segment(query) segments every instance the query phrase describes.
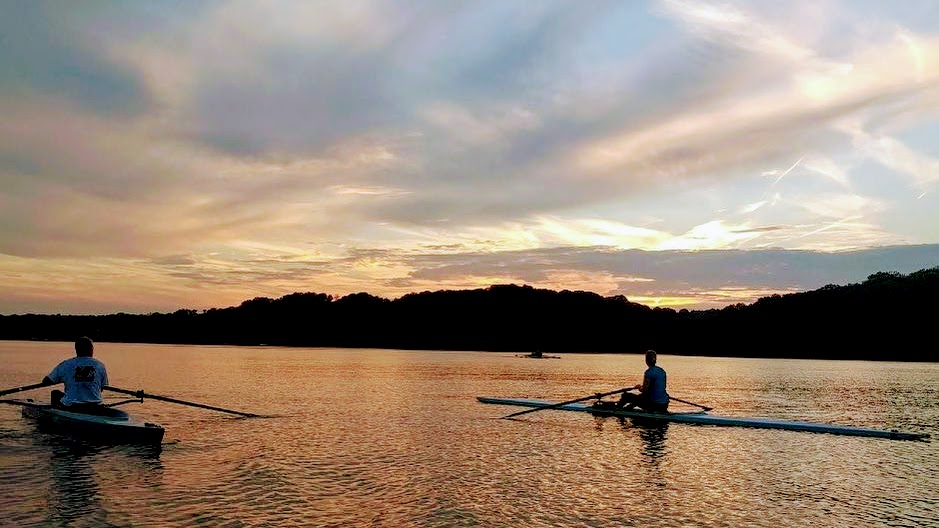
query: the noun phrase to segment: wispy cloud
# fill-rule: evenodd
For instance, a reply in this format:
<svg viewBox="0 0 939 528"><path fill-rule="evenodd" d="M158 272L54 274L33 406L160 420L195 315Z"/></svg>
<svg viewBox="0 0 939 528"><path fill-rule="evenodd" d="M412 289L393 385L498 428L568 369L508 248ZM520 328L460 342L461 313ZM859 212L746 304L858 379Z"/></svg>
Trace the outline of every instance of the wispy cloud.
<svg viewBox="0 0 939 528"><path fill-rule="evenodd" d="M705 296L723 285L674 288L641 270L589 263L629 250L661 251L666 262L682 251L785 249L824 251L939 240L939 210L931 202L939 172L934 147L939 104L939 37L929 4L905 3L857 6L835 2L624 2L486 1L460 5L372 0L348 3L235 1L222 3L57 5L18 2L0 22L0 63L0 202L0 308L66 306L163 307L311 289L399 294L410 288L461 287L507 281L635 294L661 304ZM569 248L561 265L547 258L557 248ZM760 284L734 284L735 291L762 291ZM489 268L487 256L515 255ZM468 263L461 269L442 260L451 255Z"/></svg>

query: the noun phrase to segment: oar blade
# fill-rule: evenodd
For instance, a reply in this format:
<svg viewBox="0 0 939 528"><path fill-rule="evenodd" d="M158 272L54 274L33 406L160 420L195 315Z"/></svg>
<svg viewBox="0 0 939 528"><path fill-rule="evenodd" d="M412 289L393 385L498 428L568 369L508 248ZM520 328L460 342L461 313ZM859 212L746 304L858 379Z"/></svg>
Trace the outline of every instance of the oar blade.
<svg viewBox="0 0 939 528"><path fill-rule="evenodd" d="M520 411L501 417L501 419L511 419L517 416L545 409L545 407L539 407L527 409Z"/></svg>

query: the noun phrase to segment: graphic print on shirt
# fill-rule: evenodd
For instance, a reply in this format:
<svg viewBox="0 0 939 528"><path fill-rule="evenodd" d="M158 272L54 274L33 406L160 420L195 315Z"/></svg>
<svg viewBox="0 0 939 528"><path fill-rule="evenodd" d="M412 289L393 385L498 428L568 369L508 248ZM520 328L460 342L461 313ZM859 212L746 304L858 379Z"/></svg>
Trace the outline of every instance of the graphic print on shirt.
<svg viewBox="0 0 939 528"><path fill-rule="evenodd" d="M95 379L96 370L94 366L79 366L75 368L74 375L74 380L77 382L93 382Z"/></svg>

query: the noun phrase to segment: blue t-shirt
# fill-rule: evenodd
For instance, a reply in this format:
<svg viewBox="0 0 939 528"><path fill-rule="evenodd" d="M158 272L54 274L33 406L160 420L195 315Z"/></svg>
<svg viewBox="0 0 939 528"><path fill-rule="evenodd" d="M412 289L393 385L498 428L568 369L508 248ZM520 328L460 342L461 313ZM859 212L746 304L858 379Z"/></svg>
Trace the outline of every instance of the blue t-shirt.
<svg viewBox="0 0 939 528"><path fill-rule="evenodd" d="M92 357L77 356L61 362L48 376L54 383L64 383L65 389L61 403L67 406L76 403L102 403L101 387L108 384L107 372L103 363Z"/></svg>
<svg viewBox="0 0 939 528"><path fill-rule="evenodd" d="M666 391L666 372L660 366L654 365L646 370L644 376L647 388L646 392L642 394L655 404L667 404L669 401L669 397Z"/></svg>

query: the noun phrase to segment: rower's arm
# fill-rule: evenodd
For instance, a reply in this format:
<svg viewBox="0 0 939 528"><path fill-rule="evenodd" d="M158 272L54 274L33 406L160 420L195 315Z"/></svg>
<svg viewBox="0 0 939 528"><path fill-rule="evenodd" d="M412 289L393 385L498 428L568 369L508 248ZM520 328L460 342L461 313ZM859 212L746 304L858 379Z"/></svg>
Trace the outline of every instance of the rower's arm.
<svg viewBox="0 0 939 528"><path fill-rule="evenodd" d="M57 384L47 376L42 379L41 383L45 385L52 385Z"/></svg>

